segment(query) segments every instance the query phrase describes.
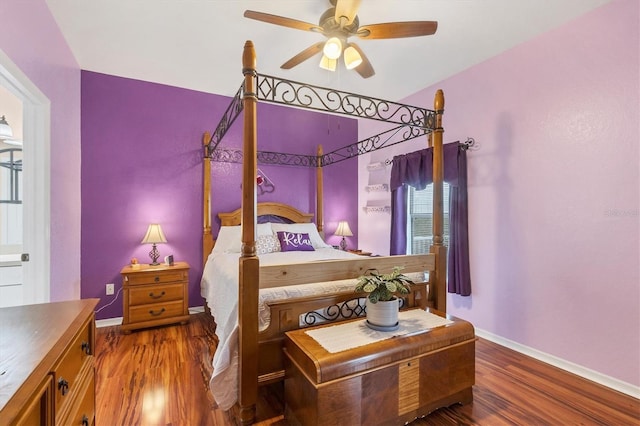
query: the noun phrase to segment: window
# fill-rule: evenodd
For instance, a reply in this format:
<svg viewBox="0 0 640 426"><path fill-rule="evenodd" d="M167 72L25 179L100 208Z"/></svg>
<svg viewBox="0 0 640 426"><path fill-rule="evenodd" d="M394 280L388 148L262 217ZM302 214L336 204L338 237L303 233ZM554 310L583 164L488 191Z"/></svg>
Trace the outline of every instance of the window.
<svg viewBox="0 0 640 426"><path fill-rule="evenodd" d="M415 254L428 253L433 240L432 226L433 220L433 184L429 184L424 190L417 190L412 187L409 188L408 197L408 202L407 251L408 254ZM443 182L443 202L444 218L443 231L444 245L448 247L449 241L449 185Z"/></svg>

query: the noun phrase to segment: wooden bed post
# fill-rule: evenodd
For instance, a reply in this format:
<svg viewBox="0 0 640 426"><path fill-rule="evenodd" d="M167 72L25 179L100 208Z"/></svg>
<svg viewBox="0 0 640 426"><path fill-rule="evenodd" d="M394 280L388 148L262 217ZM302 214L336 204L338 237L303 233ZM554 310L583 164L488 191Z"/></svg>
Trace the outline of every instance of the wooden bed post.
<svg viewBox="0 0 640 426"><path fill-rule="evenodd" d="M210 132L205 132L203 136L204 155L203 158L203 235L202 239L203 257L203 266L204 266L213 247L213 241L211 221L211 161L207 147L211 137Z"/></svg>
<svg viewBox="0 0 640 426"><path fill-rule="evenodd" d="M435 305L436 309L442 312L446 312L446 301L447 291L446 287L447 267L447 248L443 244L443 179L444 175L443 146L443 136L444 130L442 126L442 118L444 110L444 95L442 90L437 90L434 101L434 109L436 113L436 124L431 141L433 144L433 244L429 252L436 254L436 266L435 289L436 301Z"/></svg>
<svg viewBox="0 0 640 426"><path fill-rule="evenodd" d="M316 186L316 225L320 235L324 240L324 234L323 227L324 229L323 208L323 173L322 166L321 162L323 154L323 150L322 145L319 145L317 149L317 167L316 171L317 177Z"/></svg>
<svg viewBox="0 0 640 426"><path fill-rule="evenodd" d="M243 103L244 109L243 144L242 223L242 247L239 262L239 370L238 421L242 424L252 424L255 420L258 385L258 312L259 272L259 260L256 254L255 240L256 236L256 205L257 193L256 188L257 166L257 118L256 55L252 41L246 41L242 57L244 81Z"/></svg>

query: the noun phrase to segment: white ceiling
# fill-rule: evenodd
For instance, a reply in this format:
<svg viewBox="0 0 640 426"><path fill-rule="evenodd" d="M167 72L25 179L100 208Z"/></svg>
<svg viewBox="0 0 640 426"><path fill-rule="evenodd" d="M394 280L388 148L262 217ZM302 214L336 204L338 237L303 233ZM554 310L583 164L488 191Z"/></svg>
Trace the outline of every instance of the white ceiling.
<svg viewBox="0 0 640 426"><path fill-rule="evenodd" d="M249 9L288 17L316 24L320 16L330 5L327 0L46 0L81 69L230 96L234 95L242 80L241 51L246 40L252 40L256 48L259 72L280 77L393 100L398 100L566 22L611 0L363 0L358 14L361 25L385 22L417 20L435 20L440 24L434 36L387 40L357 40L374 66L377 75L363 80L357 73L340 68L334 73L318 68L319 55L290 70L279 69L280 65L302 50L323 39L322 35L250 20L243 17L244 10Z"/></svg>

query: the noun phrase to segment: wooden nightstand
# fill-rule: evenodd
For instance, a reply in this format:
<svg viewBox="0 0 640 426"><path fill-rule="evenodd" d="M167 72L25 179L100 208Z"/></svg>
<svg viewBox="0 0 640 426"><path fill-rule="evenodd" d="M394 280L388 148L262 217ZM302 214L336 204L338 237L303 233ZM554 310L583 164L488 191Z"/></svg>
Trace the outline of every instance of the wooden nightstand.
<svg viewBox="0 0 640 426"><path fill-rule="evenodd" d="M162 264L157 266L144 265L134 268L127 264L121 271L124 292L123 303L123 315L122 332L129 333L135 329L177 323L185 324L189 321L188 302L188 274L190 266L185 262L177 262L172 266Z"/></svg>
<svg viewBox="0 0 640 426"><path fill-rule="evenodd" d="M349 249L348 252L359 255L364 256L372 256L372 253L370 252L366 252L361 250L353 249Z"/></svg>

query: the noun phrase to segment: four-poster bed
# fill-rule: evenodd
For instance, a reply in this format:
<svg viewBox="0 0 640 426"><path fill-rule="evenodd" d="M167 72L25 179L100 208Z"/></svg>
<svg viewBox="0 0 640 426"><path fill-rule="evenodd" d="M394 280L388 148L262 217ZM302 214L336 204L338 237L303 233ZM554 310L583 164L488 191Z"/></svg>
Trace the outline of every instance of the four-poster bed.
<svg viewBox="0 0 640 426"><path fill-rule="evenodd" d="M214 246L211 219L211 161L242 162L242 193L241 208L232 213L219 215L223 227L241 226L241 247L238 255L237 318L238 385L236 411L239 423L248 424L254 421L258 384L282 379L282 341L285 331L300 328L300 317L309 312L344 302L355 297L352 290L332 294L269 302L270 326L260 331L259 318L259 293L261 289L357 278L370 268L385 272L402 265L406 272L430 272L427 284L417 285L405 303L410 307L432 308L446 312L446 249L443 245L442 164L442 119L444 100L442 91L437 91L433 111L368 97L321 88L261 75L256 72L256 57L252 42L246 41L243 54L244 81L213 135L205 134L204 187L203 255L205 263ZM310 222L313 216L279 203L258 204L256 200L256 177L258 162L272 156L257 151L257 100L393 123L398 127L347 147L325 154L319 147L316 156L280 155L285 164L306 165L317 168L316 226L321 236L323 231L322 168L336 162L427 134L434 149L434 200L433 225L434 243L429 254L406 256L372 257L354 256L350 258L307 263L262 265L255 246L258 233L258 216L269 215L284 217L290 222ZM218 149L219 142L241 111L244 111L242 153ZM317 98L324 90L331 95L324 99L311 100L310 92Z"/></svg>

